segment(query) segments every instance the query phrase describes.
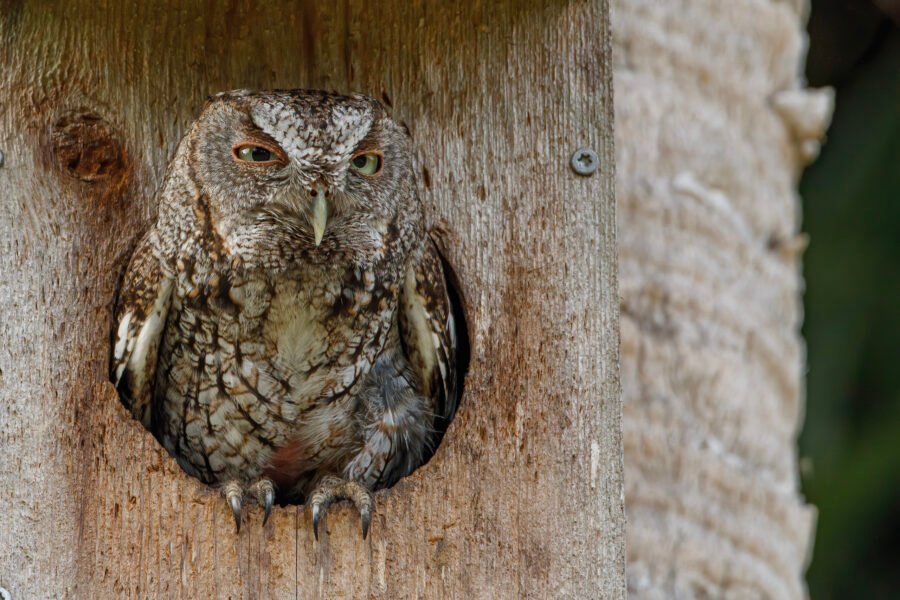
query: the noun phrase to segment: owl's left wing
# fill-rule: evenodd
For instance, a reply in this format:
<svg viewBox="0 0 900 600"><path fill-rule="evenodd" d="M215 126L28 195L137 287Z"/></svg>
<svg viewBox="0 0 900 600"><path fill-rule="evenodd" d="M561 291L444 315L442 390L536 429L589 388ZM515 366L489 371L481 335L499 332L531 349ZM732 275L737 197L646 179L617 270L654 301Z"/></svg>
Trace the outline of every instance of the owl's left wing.
<svg viewBox="0 0 900 600"><path fill-rule="evenodd" d="M442 261L434 242L429 237L425 242L425 249L419 262L411 266L407 274L401 297L399 321L401 335L408 360L419 377L425 394L433 399L437 417L446 421L453 416L458 402L457 381L457 344L452 306L448 293Z"/></svg>
<svg viewBox="0 0 900 600"><path fill-rule="evenodd" d="M171 300L173 280L165 275L158 260L152 251L151 238L149 234L141 240L130 261L119 295L115 313L116 325L110 368L110 378L116 387L123 402L136 418L150 428L151 406L158 353Z"/></svg>

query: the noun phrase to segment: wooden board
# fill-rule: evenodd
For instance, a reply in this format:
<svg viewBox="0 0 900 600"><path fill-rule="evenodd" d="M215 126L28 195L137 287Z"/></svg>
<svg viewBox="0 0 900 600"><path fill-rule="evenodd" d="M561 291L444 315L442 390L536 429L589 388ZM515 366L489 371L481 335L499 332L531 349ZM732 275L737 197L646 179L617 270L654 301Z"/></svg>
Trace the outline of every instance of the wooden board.
<svg viewBox="0 0 900 600"><path fill-rule="evenodd" d="M606 2L359 2L97 3L80 0L55 4L35 1L5 2L0 12L0 144L5 157L0 176L0 580L15 600L34 597L273 598L623 598L624 564L611 88L608 12ZM237 88L311 87L368 93L392 105L395 118L407 122L415 139L421 192L433 222L444 220L451 233L447 253L462 285L471 342L471 362L461 409L437 455L422 469L379 497L369 540L360 540L357 514L345 505L331 511L321 542L314 542L308 512L302 507L277 508L265 529L253 510L238 536L220 495L183 474L150 434L129 418L106 381L111 302L131 246L157 213L153 195L175 146L208 93ZM588 144L597 150L602 167L593 177L578 177L567 166L572 151Z"/></svg>

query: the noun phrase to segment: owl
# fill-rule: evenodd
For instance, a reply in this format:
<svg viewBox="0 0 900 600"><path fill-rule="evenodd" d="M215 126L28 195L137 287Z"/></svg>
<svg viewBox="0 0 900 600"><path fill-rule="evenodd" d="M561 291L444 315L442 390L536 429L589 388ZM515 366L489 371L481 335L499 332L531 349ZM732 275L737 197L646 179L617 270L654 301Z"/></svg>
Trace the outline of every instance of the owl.
<svg viewBox="0 0 900 600"><path fill-rule="evenodd" d="M357 506L365 539L374 509L373 490L391 485L426 461L457 405L457 349L454 316L440 254L425 225L415 182L408 131L391 119L382 104L368 97L299 90L254 91L236 90L211 97L179 145L158 194L158 219L135 247L118 295L111 353L111 377L126 408L150 430L186 472L222 490L239 532L243 507L254 502L264 508L264 524L275 502L307 502L317 538L320 517L335 500L350 500Z"/></svg>

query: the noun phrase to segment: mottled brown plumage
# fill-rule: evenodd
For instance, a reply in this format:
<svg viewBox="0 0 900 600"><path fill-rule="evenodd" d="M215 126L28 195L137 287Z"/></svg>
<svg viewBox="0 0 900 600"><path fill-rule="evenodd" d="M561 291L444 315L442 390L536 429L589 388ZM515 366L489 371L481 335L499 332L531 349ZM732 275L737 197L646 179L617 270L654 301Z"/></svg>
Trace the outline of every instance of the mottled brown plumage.
<svg viewBox="0 0 900 600"><path fill-rule="evenodd" d="M159 219L135 249L120 292L111 373L125 405L151 430L185 470L207 483L221 485L239 525L242 503L254 499L269 510L275 495L286 501L311 500L314 520L334 499L351 498L361 511L365 535L372 508L371 490L391 484L421 464L436 441L435 423L453 415L457 401L454 323L440 258L426 231L413 177L408 136L372 98L307 91L234 92L212 97L179 146L159 195Z"/></svg>

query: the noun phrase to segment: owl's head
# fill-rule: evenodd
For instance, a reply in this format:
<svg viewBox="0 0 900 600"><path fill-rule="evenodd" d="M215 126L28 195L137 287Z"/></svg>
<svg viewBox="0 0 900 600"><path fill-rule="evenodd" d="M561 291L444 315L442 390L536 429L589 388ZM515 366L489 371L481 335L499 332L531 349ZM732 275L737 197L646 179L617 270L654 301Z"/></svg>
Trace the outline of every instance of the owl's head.
<svg viewBox="0 0 900 600"><path fill-rule="evenodd" d="M345 96L309 90L236 91L220 93L209 100L188 135L183 151L188 160L190 177L208 207L214 227L227 244L238 251L247 251L276 239L290 238L290 243L307 253L354 249L361 251L396 221L398 214L418 210L411 164L409 132L392 120L378 101L362 95Z"/></svg>

